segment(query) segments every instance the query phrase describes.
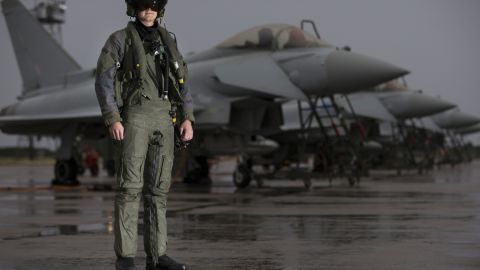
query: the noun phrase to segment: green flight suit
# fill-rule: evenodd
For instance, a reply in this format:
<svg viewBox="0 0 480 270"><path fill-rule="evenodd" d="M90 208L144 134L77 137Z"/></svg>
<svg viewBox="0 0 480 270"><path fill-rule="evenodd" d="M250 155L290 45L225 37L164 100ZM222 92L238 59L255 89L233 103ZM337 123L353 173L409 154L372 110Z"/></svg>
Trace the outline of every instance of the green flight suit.
<svg viewBox="0 0 480 270"><path fill-rule="evenodd" d="M166 253L167 243L167 224L166 219L167 197L171 183L171 173L174 155L174 125L170 113L172 106L169 100L162 97L164 81L167 79L158 70L155 60L155 56L149 49L151 45L140 40L137 32L133 31L133 23L129 23L128 27L112 34L102 50L97 66L96 91L106 125L121 121L124 127L124 140L116 143L116 178L118 187L115 199L115 213L114 226L115 242L114 247L117 257L127 258L137 256L138 215L141 198L143 197L144 207L144 244L146 255L154 260ZM122 95L122 111L116 106L119 96L114 96L113 82L118 74L126 74L128 70L134 69L142 66L141 85L132 80L126 82ZM183 114L181 118L193 121L193 110L191 96L188 89L182 89L183 101ZM142 64L129 63L135 67L125 67L129 51L128 46L136 47L134 55L137 59L140 52L147 57L142 57ZM134 35L133 41L128 39L129 33ZM170 80L176 75L170 73ZM164 45L164 40L158 39Z"/></svg>
<svg viewBox="0 0 480 270"><path fill-rule="evenodd" d="M138 214L141 195L143 195L144 207L144 246L147 256L154 258L165 254L167 245L167 234L166 211L167 197L171 182L171 171L173 162L174 140L172 119L169 115L170 105L169 101L147 101L141 105L127 108L124 115L124 140L118 144L117 167L117 179L118 189L115 201L115 251L118 257L135 257L137 249L137 231Z"/></svg>

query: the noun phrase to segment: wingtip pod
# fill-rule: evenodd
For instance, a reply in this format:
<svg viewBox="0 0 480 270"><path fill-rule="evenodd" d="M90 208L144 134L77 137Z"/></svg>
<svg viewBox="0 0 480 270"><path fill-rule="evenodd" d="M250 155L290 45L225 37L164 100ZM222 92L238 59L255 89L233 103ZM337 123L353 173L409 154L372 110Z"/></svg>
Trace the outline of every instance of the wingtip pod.
<svg viewBox="0 0 480 270"><path fill-rule="evenodd" d="M333 52L327 57L326 62L327 74L329 82L328 87L330 91L349 93L375 86L384 82L407 75L410 71L392 64L368 56L348 51L338 50Z"/></svg>

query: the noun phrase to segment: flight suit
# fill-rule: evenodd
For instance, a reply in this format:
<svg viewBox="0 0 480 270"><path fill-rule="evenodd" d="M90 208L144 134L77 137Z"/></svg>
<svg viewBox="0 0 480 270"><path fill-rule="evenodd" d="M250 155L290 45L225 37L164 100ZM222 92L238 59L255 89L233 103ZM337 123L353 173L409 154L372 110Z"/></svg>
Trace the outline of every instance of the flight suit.
<svg viewBox="0 0 480 270"><path fill-rule="evenodd" d="M116 143L116 178L118 186L115 199L115 215L114 226L115 242L114 246L117 257L128 258L135 257L137 251L138 213L142 194L144 205L144 246L148 257L154 260L165 254L167 246L167 224L166 219L167 197L171 182L171 173L174 155L174 125L172 119L172 103L179 104L180 113L178 117L182 121L187 119L193 122L193 104L188 87L179 87L178 77L173 66L167 77L162 72L168 64L168 56L163 56L170 51L170 57L181 56L164 29L162 35L156 35L164 51L160 56L156 56L151 49L153 43L142 39L131 21L125 29L113 33L107 41L98 60L95 86L103 117L107 126L117 122L122 122L124 129L124 140ZM187 69L182 59L172 59L180 63L180 68ZM165 99L165 81L167 79L169 95ZM159 69L158 61L163 61L163 69Z"/></svg>

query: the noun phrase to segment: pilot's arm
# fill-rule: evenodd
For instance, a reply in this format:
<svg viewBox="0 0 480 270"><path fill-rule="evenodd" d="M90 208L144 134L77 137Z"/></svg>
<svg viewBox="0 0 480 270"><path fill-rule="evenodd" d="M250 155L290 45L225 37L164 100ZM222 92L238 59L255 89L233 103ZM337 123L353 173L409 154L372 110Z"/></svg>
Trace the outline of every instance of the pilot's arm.
<svg viewBox="0 0 480 270"><path fill-rule="evenodd" d="M189 141L193 139L193 128L192 126L195 120L194 116L193 99L190 90L190 86L188 78L188 71L187 66L188 65L184 64L185 76L185 82L184 87L180 88L183 101L181 111L182 122L180 126L180 131L183 141Z"/></svg>
<svg viewBox="0 0 480 270"><path fill-rule="evenodd" d="M97 63L95 87L97 97L105 124L109 129L109 133L112 139L117 140L123 140L123 127L121 123L122 120L119 111L119 109L115 100L114 79L118 66L122 61L124 53L123 51L125 39L123 32L116 32L109 37L103 48Z"/></svg>
<svg viewBox="0 0 480 270"><path fill-rule="evenodd" d="M195 120L194 116L193 103L193 99L190 90L190 85L187 80L185 85L181 90L181 94L183 99L182 112L182 120L188 120L192 122L192 124Z"/></svg>

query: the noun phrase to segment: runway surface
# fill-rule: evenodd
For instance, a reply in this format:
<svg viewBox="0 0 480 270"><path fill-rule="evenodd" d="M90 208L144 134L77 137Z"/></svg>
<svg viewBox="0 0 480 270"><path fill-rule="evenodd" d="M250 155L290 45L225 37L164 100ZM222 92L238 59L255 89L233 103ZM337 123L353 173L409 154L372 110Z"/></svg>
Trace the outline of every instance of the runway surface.
<svg viewBox="0 0 480 270"><path fill-rule="evenodd" d="M344 269L367 270L410 269L461 270L480 269L480 161L454 168L444 168L426 176L409 175L398 177L375 173L358 187L349 188L345 180L336 180L331 187L323 180L315 180L313 190L306 191L300 181L268 181L263 188L252 187L239 191L234 188L229 176L221 173L223 168L217 166L212 187L189 187L177 182L173 187L169 201L169 255L187 263L195 270L234 269ZM52 169L48 166L0 166L0 270L49 269L114 269L112 222L114 192L89 190L93 183L108 184L113 180L106 177L95 179L87 177L81 178L85 186L73 189L52 189L48 186ZM143 244L140 237L137 261L138 269L144 269Z"/></svg>

